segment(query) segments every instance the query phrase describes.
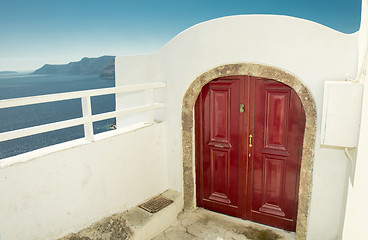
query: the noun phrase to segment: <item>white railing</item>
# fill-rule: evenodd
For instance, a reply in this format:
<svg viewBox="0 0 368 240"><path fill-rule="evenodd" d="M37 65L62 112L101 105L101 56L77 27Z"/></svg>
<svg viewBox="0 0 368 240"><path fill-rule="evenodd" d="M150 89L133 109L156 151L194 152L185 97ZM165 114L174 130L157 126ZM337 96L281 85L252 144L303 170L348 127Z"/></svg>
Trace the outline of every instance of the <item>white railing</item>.
<svg viewBox="0 0 368 240"><path fill-rule="evenodd" d="M85 138L90 141L94 141L93 122L111 118L143 112L152 111L152 117L154 109L164 108L166 103L158 103L154 102L153 91L158 88L163 88L167 85L164 83L150 83L148 84L134 85L90 90L53 94L11 99L1 100L0 103L0 109L5 108L22 106L41 103L51 102L81 98L83 117L31 127L0 133L0 142L3 141L14 139L51 131L52 131L84 124L84 130ZM135 92L147 90L151 92L151 104L110 112L100 114L92 115L91 100L92 96Z"/></svg>

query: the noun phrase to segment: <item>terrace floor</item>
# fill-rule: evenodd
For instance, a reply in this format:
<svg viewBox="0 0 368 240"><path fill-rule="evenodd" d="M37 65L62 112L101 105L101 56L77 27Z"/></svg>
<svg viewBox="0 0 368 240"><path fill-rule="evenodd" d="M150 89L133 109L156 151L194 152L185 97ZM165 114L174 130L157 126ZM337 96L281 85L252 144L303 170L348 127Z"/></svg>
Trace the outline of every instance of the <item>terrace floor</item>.
<svg viewBox="0 0 368 240"><path fill-rule="evenodd" d="M202 239L207 240L291 240L295 239L295 234L293 233L251 222L208 211L200 208L193 211L180 213L176 222L173 224L166 230L151 240L198 240Z"/></svg>
<svg viewBox="0 0 368 240"><path fill-rule="evenodd" d="M137 206L125 212L115 214L101 220L82 230L77 233L72 233L58 240L163 240L243 240L295 240L295 233L288 232L280 229L274 228L213 212L200 208L191 211L181 212L182 206L182 194L172 190L168 190L160 195L174 202L156 213L150 213Z"/></svg>

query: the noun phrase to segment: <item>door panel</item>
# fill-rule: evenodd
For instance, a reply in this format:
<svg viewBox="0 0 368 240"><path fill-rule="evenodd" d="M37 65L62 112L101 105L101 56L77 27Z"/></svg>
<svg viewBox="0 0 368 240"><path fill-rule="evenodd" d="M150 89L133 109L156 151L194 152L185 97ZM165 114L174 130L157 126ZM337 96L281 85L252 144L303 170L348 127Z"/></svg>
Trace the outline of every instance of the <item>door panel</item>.
<svg viewBox="0 0 368 240"><path fill-rule="evenodd" d="M271 80L255 80L256 99L254 108L255 112L254 144L253 173L253 183L251 215L251 220L282 228L289 230L295 230L296 224L296 211L298 179L299 172L298 168L300 160L299 154L301 150L301 129L302 123L301 103L297 95L287 85Z"/></svg>
<svg viewBox="0 0 368 240"><path fill-rule="evenodd" d="M300 100L294 91L286 85L273 80L244 76L233 76L214 80L204 86L195 106L196 138L196 171L197 205L215 211L288 230L295 231L298 198L299 176L305 117Z"/></svg>
<svg viewBox="0 0 368 240"><path fill-rule="evenodd" d="M264 150L269 151L278 150L282 151L286 151L287 137L287 119L290 90L283 91L280 89L265 89L266 100L265 101L265 123L264 146Z"/></svg>
<svg viewBox="0 0 368 240"><path fill-rule="evenodd" d="M283 190L285 174L285 159L276 158L270 157L263 157L263 183L262 190L263 188L262 197L262 205L259 209L260 212L263 212L276 215L278 216L285 217L285 213L283 211L284 207L283 198L282 199L283 194Z"/></svg>
<svg viewBox="0 0 368 240"><path fill-rule="evenodd" d="M211 188L210 195L208 199L220 202L227 204L231 204L230 195L230 191L229 186L230 188L229 169L229 163L230 161L229 150L210 149L211 153L210 161L211 159L210 165L213 169L210 170L211 178L210 182L211 184Z"/></svg>
<svg viewBox="0 0 368 240"><path fill-rule="evenodd" d="M202 149L203 153L200 162L199 167L201 170L199 178L202 178L201 183L201 190L197 191L199 195L199 201L198 205L209 209L227 214L238 216L240 212L238 195L239 179L238 173L239 169L238 153L239 135L239 79L233 77L231 78L222 78L211 82L204 87L200 96L202 109L200 109L202 116L199 120L203 130L201 134L202 138Z"/></svg>

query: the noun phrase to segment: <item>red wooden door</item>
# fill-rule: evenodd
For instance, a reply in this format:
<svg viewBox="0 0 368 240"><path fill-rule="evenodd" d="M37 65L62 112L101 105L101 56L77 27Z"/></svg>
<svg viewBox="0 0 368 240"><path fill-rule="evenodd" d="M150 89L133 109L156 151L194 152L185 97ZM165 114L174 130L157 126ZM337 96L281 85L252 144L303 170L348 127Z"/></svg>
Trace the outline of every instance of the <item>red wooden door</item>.
<svg viewBox="0 0 368 240"><path fill-rule="evenodd" d="M243 76L233 76L215 80L204 86L195 106L196 136L196 161L197 205L215 211L288 230L295 231L298 196L299 175L305 117L300 100L294 91L286 85L272 80Z"/></svg>
<svg viewBox="0 0 368 240"><path fill-rule="evenodd" d="M228 77L215 80L208 84L204 87L196 105L197 113L197 123L201 122L200 131L197 131L197 135L202 139L198 147L201 149L197 168L201 175L199 180L202 187L198 189L198 204L203 207L211 210L235 216L240 216L239 186L239 162L238 158L239 150L239 112L240 96L239 98L240 80L236 77Z"/></svg>
<svg viewBox="0 0 368 240"><path fill-rule="evenodd" d="M255 91L255 112L253 159L249 163L250 169L252 169L252 184L251 186L252 204L248 206L248 214L250 220L285 229L295 231L297 208L300 164L304 131L305 115L300 100L295 92L291 88L284 84L271 80L264 80L254 79Z"/></svg>

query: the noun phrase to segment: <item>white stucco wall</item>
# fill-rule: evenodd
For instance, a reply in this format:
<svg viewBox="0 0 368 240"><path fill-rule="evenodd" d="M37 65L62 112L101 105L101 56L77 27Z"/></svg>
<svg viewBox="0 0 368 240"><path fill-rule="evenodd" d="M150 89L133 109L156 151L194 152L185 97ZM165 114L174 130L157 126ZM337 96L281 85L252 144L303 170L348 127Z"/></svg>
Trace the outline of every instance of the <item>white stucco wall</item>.
<svg viewBox="0 0 368 240"><path fill-rule="evenodd" d="M359 32L359 63L358 67L361 68L363 74L361 79L364 84L363 102L362 111L359 140L356 157L353 162L352 165L354 175L348 179L348 191L346 208L345 223L343 229L342 240L358 240L367 238L366 225L368 213L368 209L364 207L367 203L368 197L368 147L368 78L366 72L368 65L364 58L367 57L368 49L368 0L362 0L362 11L361 26Z"/></svg>
<svg viewBox="0 0 368 240"><path fill-rule="evenodd" d="M368 80L365 76L364 82L365 86L363 96L362 113L359 142L357 152L357 156L354 163L355 173L354 177L348 179L348 194L344 227L343 230L343 240L359 240L367 238L366 224L367 222L368 210L365 206L368 200L368 147L368 90L367 88Z"/></svg>
<svg viewBox="0 0 368 240"><path fill-rule="evenodd" d="M160 61L157 60L157 54L151 54L149 55L143 55L131 56L127 58L117 57L115 61L116 68L115 72L116 76L116 86L134 85L139 84L155 82L164 82L162 76L162 72L159 71L160 67ZM151 103L151 92L149 91L142 91L134 93L125 94L125 93L116 95L116 106L117 110L120 110L132 107L147 105ZM125 126L139 122L149 122L151 112L116 118L118 127ZM156 89L154 92L154 102L165 102L165 89ZM160 110L154 110L154 121L162 121L164 117L163 118L164 111Z"/></svg>
<svg viewBox="0 0 368 240"><path fill-rule="evenodd" d="M126 210L167 189L168 188L164 138L165 134L165 123L160 123L110 137L91 143L87 143L20 163L0 168L0 234L2 240L54 239L74 231L78 231L97 220L117 212ZM107 135L113 133L108 131Z"/></svg>
<svg viewBox="0 0 368 240"><path fill-rule="evenodd" d="M334 239L338 236L339 228L342 218L345 191L344 182L346 178L347 160L342 149L320 146L319 142L324 81L344 81L346 75L355 76L358 58L357 43L357 34L344 34L310 21L284 16L256 15L226 17L199 24L181 33L163 47L159 53L147 56L129 57L117 57L116 68L122 70L117 72L117 85L123 84L127 81L138 83L146 81L163 81L167 83L166 96L166 118L168 179L171 188L182 191L182 176L181 115L183 95L193 80L201 74L213 68L224 64L245 62L256 63L273 66L291 73L300 79L310 90L314 97L317 108L317 129L313 179L312 200L308 232L308 239Z"/></svg>

